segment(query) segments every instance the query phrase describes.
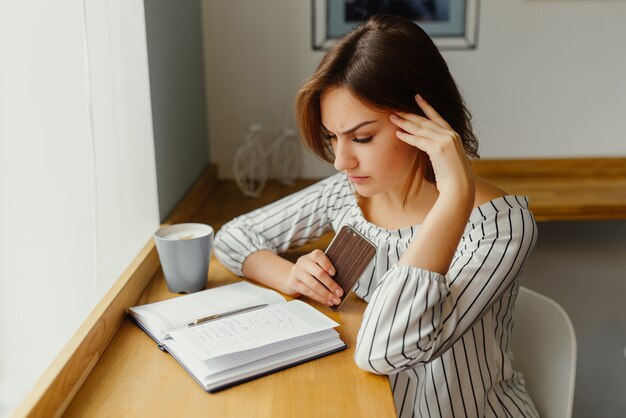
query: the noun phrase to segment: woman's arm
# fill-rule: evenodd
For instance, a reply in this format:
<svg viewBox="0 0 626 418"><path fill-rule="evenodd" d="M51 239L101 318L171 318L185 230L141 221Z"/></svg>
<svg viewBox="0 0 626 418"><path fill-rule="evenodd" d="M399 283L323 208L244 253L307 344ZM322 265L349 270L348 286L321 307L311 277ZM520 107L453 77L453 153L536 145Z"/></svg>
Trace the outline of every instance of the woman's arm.
<svg viewBox="0 0 626 418"><path fill-rule="evenodd" d="M294 264L271 251L267 250L260 250L249 255L243 265L243 275L247 278L251 279L293 297L300 296L288 288L286 279L293 265Z"/></svg>
<svg viewBox="0 0 626 418"><path fill-rule="evenodd" d="M303 257L294 264L277 255L291 247L301 245L332 229L331 220L336 214L337 208L343 208L345 199L350 196L351 191L345 187L346 180L337 174L294 194L264 207L236 218L224 225L217 233L214 245L214 253L220 262L235 274L253 279L294 297L301 293L324 304L334 304L336 299L328 289L340 289L330 276L333 272L331 264L321 251L315 251Z"/></svg>
<svg viewBox="0 0 626 418"><path fill-rule="evenodd" d="M426 217L420 228L419 232L411 242L404 254L400 258L397 264L417 267L443 275L447 273L456 249L466 226L470 210L467 210L468 197L460 195L446 195L440 194L435 204Z"/></svg>
<svg viewBox="0 0 626 418"><path fill-rule="evenodd" d="M468 221L474 202L474 181L468 161L458 136L424 100L417 100L430 120L406 113L390 119L404 130L398 133L399 138L427 152L433 165L439 197L420 227L419 232L397 264L388 271L375 291L365 313L358 338L355 360L360 367L380 374L393 374L403 369L431 361L443 353L467 331L501 296L519 274L534 244L534 221L528 210L513 210L511 205L502 208L500 213L482 217L471 228ZM459 242L463 236L465 248L459 249Z"/></svg>
<svg viewBox="0 0 626 418"><path fill-rule="evenodd" d="M442 274L446 274L474 204L475 186L473 174L460 137L438 113L418 95L415 99L428 118L406 113L392 114L390 120L403 130L397 132L398 138L420 149L428 154L434 170L436 184L439 194L436 202L420 227L420 232L400 259L398 264L418 267Z"/></svg>

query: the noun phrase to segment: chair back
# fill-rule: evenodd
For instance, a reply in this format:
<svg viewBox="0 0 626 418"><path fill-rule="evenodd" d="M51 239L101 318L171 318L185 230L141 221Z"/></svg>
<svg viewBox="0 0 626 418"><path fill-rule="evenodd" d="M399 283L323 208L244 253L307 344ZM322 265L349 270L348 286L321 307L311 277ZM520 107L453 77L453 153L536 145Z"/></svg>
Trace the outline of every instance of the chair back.
<svg viewBox="0 0 626 418"><path fill-rule="evenodd" d="M572 413L577 355L575 333L570 319L561 306L551 299L524 287L520 287L514 314L514 325L512 338L513 364L514 369L524 374L527 390L542 418L570 418Z"/></svg>

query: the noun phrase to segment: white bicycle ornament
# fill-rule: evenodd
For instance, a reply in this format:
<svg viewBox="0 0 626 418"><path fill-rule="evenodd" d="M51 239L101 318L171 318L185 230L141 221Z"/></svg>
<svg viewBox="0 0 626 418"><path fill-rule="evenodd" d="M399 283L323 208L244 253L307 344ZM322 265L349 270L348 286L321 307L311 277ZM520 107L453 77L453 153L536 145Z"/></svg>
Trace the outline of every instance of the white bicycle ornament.
<svg viewBox="0 0 626 418"><path fill-rule="evenodd" d="M288 128L284 130L269 148L265 149L261 139L262 125L258 124L248 125L244 142L235 153L233 164L233 171L238 187L244 195L251 197L258 197L264 188L268 175L268 157L272 158L272 167L275 171L278 180L284 185L292 185L299 176L302 164L301 150L295 130Z"/></svg>

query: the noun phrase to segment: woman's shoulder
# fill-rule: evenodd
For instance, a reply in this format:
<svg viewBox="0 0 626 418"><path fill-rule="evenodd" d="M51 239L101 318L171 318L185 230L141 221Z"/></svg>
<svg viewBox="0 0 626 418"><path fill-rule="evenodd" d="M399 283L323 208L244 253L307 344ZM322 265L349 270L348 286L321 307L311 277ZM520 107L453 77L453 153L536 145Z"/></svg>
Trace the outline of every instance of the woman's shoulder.
<svg viewBox="0 0 626 418"><path fill-rule="evenodd" d="M507 195L507 192L503 190L497 186L480 177L475 176L475 180L476 190L475 196L474 209L482 205L491 201Z"/></svg>
<svg viewBox="0 0 626 418"><path fill-rule="evenodd" d="M469 222L474 225L492 220L496 218L498 214L507 213L509 218L516 217L524 218L534 222L534 219L529 209L528 197L520 195L512 195L483 179L476 177L476 195L474 208L470 216Z"/></svg>

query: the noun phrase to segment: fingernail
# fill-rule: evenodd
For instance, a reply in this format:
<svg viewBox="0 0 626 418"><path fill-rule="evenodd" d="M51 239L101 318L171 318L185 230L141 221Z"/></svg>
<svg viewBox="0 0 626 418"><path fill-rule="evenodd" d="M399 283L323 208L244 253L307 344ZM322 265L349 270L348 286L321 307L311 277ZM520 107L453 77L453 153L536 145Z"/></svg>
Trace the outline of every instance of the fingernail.
<svg viewBox="0 0 626 418"><path fill-rule="evenodd" d="M327 306L333 306L334 304L335 303L331 300L329 300L326 302Z"/></svg>
<svg viewBox="0 0 626 418"><path fill-rule="evenodd" d="M422 96L419 94L418 93L415 97L419 100L423 100Z"/></svg>
<svg viewBox="0 0 626 418"><path fill-rule="evenodd" d="M335 294L340 297L342 296L343 292L341 288L339 288L335 290Z"/></svg>
<svg viewBox="0 0 626 418"><path fill-rule="evenodd" d="M335 274L335 269L331 267L328 272L331 276Z"/></svg>
<svg viewBox="0 0 626 418"><path fill-rule="evenodd" d="M335 297L334 302L335 305L339 305L341 302L341 300L337 298L336 299Z"/></svg>

